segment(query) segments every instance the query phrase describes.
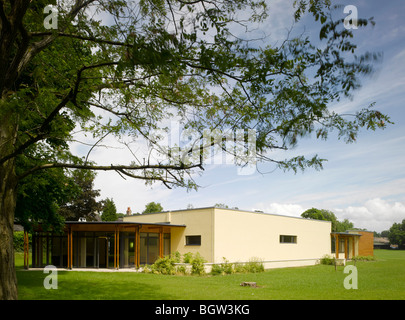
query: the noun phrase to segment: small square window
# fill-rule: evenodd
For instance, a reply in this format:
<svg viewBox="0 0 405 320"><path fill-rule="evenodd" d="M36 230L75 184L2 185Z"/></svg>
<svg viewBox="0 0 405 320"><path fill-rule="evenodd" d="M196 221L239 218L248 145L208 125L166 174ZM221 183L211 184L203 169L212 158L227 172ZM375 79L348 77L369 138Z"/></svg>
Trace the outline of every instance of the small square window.
<svg viewBox="0 0 405 320"><path fill-rule="evenodd" d="M189 235L191 236L186 236L186 245L195 246L200 246L201 244L201 235Z"/></svg>

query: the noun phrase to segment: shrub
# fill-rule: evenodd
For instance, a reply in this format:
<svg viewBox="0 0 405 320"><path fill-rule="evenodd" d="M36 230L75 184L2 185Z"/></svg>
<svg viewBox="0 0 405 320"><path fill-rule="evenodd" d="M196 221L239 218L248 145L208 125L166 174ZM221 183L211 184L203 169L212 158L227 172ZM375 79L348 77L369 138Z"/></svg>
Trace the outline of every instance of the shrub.
<svg viewBox="0 0 405 320"><path fill-rule="evenodd" d="M193 258L193 254L190 252L186 253L183 256L183 263L191 263L191 262Z"/></svg>
<svg viewBox="0 0 405 320"><path fill-rule="evenodd" d="M173 259L175 263L180 263L181 261L181 254L177 251L171 254L171 258Z"/></svg>
<svg viewBox="0 0 405 320"><path fill-rule="evenodd" d="M223 269L221 265L219 264L213 264L211 270L210 274L211 273L213 275L222 275L223 273Z"/></svg>
<svg viewBox="0 0 405 320"><path fill-rule="evenodd" d="M244 265L246 272L255 273L264 272L264 267L263 263L260 259L256 258L252 258Z"/></svg>
<svg viewBox="0 0 405 320"><path fill-rule="evenodd" d="M186 275L189 273L186 266L182 265L178 265L180 266L176 266L176 273Z"/></svg>
<svg viewBox="0 0 405 320"><path fill-rule="evenodd" d="M223 259L223 263L219 264L216 264L212 265L211 274L214 275L231 274L235 272L234 267L234 265L228 261L224 256Z"/></svg>
<svg viewBox="0 0 405 320"><path fill-rule="evenodd" d="M145 265L143 271L143 272L147 273L151 273L169 275L173 275L177 273L183 274L185 275L189 273L187 266L181 265L176 266L176 263L180 263L181 259L181 253L176 252L168 256L157 259L154 264L149 266ZM183 257L183 262L191 265L191 274L201 275L205 274L205 267L204 263L206 262L202 256L197 252L193 257L193 253L186 253Z"/></svg>
<svg viewBox="0 0 405 320"><path fill-rule="evenodd" d="M223 258L223 263L221 265L224 273L226 274L230 274L234 273L234 271L233 264L228 262L230 261L228 260L224 257Z"/></svg>
<svg viewBox="0 0 405 320"><path fill-rule="evenodd" d="M250 262L244 263L237 263L233 264L228 261L227 259L223 258L224 262L220 264L215 264L212 266L211 273L213 275L218 275L236 273L249 273L247 272L254 273L262 272L264 271L264 267L263 263L260 259L256 258L253 258L248 261Z"/></svg>
<svg viewBox="0 0 405 320"><path fill-rule="evenodd" d="M155 262L151 267L153 273L158 273L162 274L169 275L175 274L175 264L174 266L175 260L170 256L165 256L167 257L160 258L157 260Z"/></svg>
<svg viewBox="0 0 405 320"><path fill-rule="evenodd" d="M149 273L153 272L149 265L144 265L143 267L143 271L141 271L145 273Z"/></svg>
<svg viewBox="0 0 405 320"><path fill-rule="evenodd" d="M335 265L336 258L334 257L329 256L331 255L324 255L320 260L320 264L327 265Z"/></svg>
<svg viewBox="0 0 405 320"><path fill-rule="evenodd" d="M13 234L14 250L17 252L23 252L24 250L24 231L15 231ZM28 234L29 240L29 247L32 248L32 237L30 233Z"/></svg>
<svg viewBox="0 0 405 320"><path fill-rule="evenodd" d="M352 258L353 260L358 261L374 261L377 259L373 256L356 256Z"/></svg>
<svg viewBox="0 0 405 320"><path fill-rule="evenodd" d="M234 272L237 273L247 273L248 271L245 264L241 263L235 263L234 266Z"/></svg>
<svg viewBox="0 0 405 320"><path fill-rule="evenodd" d="M205 265L203 264L207 261L197 252L192 259L191 264L191 274L197 275L201 275L205 274Z"/></svg>

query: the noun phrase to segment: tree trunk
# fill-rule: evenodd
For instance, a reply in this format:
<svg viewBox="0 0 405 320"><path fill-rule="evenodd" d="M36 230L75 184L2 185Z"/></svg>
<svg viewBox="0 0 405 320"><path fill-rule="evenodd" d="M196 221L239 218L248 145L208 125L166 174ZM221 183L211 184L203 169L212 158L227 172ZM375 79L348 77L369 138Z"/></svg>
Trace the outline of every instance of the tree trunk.
<svg viewBox="0 0 405 320"><path fill-rule="evenodd" d="M0 165L0 300L6 300L17 299L17 282L15 270L14 259L13 232L15 208L16 204L17 186L17 180L15 170L15 159L11 158ZM15 132L16 128L10 118L4 117L0 121L0 158L12 151L15 139Z"/></svg>

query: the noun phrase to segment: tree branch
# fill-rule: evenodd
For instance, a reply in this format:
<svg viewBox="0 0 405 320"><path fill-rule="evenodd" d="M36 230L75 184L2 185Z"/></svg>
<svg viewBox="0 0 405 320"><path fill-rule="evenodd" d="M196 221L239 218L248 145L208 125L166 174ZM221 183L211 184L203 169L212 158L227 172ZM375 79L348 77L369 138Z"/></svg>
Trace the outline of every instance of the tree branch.
<svg viewBox="0 0 405 320"><path fill-rule="evenodd" d="M129 47L133 47L133 45L126 43L118 41L107 40L94 37L78 35L74 34L70 34L62 32L57 32L56 35L62 37L66 37L73 38L81 40L89 41L99 43L109 44L113 45ZM33 32L29 34L32 37L50 36L55 34L56 33L48 32Z"/></svg>
<svg viewBox="0 0 405 320"><path fill-rule="evenodd" d="M34 172L41 170L53 168L83 169L103 171L118 171L125 174L129 176L130 175L126 170L145 170L150 169L173 170L188 170L196 168L202 169L202 165L198 164L186 165L182 163L178 165L164 165L160 164L154 165L149 164L147 165L112 165L107 166L86 164L62 163L49 163L33 167L22 174L17 178L20 180L33 173ZM158 177L143 177L144 179L153 180L162 180ZM134 177L139 177L131 174L133 178ZM142 178L140 175L139 178Z"/></svg>

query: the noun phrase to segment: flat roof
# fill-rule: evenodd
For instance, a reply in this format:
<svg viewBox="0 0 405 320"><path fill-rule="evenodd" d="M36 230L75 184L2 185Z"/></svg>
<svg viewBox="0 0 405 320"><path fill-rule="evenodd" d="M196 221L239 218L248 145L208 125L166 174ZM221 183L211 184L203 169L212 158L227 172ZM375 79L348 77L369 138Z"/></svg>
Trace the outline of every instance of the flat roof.
<svg viewBox="0 0 405 320"><path fill-rule="evenodd" d="M166 226L181 227L185 227L187 226L183 224L181 225L176 224L172 224L169 222L160 222L154 223L127 221L65 221L65 224L105 224L103 225L110 224L124 224L129 225L127 224L138 225L153 225Z"/></svg>
<svg viewBox="0 0 405 320"><path fill-rule="evenodd" d="M345 235L354 236L362 236L362 234L355 233L343 232L331 232L331 234Z"/></svg>
<svg viewBox="0 0 405 320"><path fill-rule="evenodd" d="M314 219L306 218L301 217L284 215L271 213L267 213L262 211L249 210L245 210L230 208L221 208L213 206L209 206L211 207L201 207L197 208L169 210L158 212L149 213L141 214L135 214L128 216L124 216L124 219L128 217L132 217L157 214L175 212L181 212L197 210L214 209L226 210L240 212L259 214L263 214L266 215L283 217L290 218L305 220L316 221L328 223L331 223L331 221Z"/></svg>

